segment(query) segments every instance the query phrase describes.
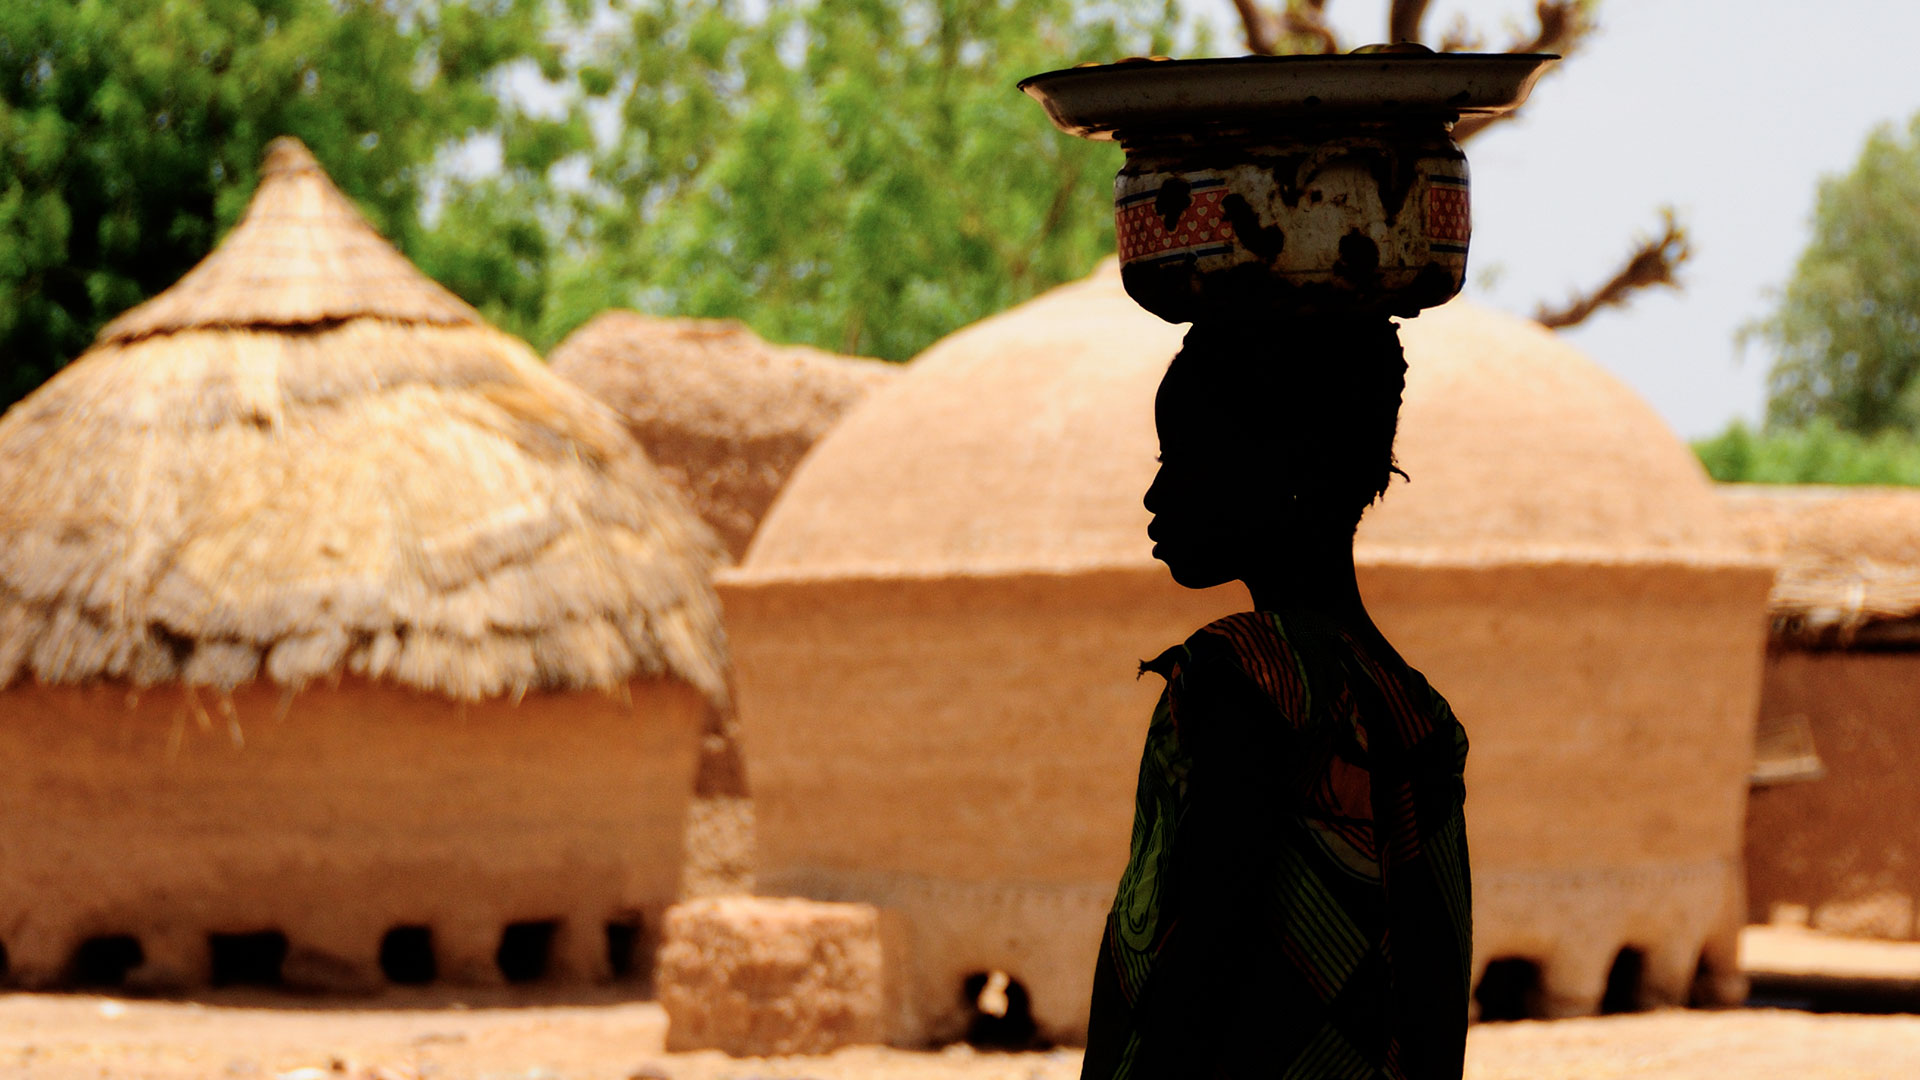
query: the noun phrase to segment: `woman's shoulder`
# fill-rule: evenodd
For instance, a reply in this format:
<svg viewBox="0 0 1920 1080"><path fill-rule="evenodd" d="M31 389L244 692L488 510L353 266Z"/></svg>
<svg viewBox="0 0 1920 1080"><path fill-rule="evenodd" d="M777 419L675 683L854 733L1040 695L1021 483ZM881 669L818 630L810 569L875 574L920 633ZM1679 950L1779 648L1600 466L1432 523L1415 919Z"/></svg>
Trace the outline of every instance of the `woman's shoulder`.
<svg viewBox="0 0 1920 1080"><path fill-rule="evenodd" d="M1279 706L1305 711L1317 700L1331 704L1337 700L1378 701L1382 691L1391 710L1425 713L1430 723L1449 724L1455 722L1450 705L1419 670L1410 665L1384 640L1371 647L1329 622L1306 615L1267 611L1246 611L1223 617L1195 631L1185 642L1142 666L1172 679L1212 683L1224 679L1251 681ZM1373 690L1355 690L1355 679L1371 685Z"/></svg>
<svg viewBox="0 0 1920 1080"><path fill-rule="evenodd" d="M1270 613L1249 611L1220 618L1194 632L1185 642L1142 664L1142 671L1153 671L1165 677L1177 690L1220 689L1250 683L1275 705L1286 711L1301 712L1308 706L1307 666L1285 623Z"/></svg>
<svg viewBox="0 0 1920 1080"><path fill-rule="evenodd" d="M1291 652L1293 648L1291 621L1279 614L1265 611L1245 611L1219 618L1195 631L1184 644L1189 650L1224 645L1242 650L1253 648Z"/></svg>
<svg viewBox="0 0 1920 1080"><path fill-rule="evenodd" d="M1143 673L1151 671L1172 679L1176 673L1219 661L1233 667L1233 656L1247 646L1272 636L1274 631L1263 613L1249 611L1226 616L1197 629L1182 642L1167 649L1154 659L1143 661L1140 666Z"/></svg>
<svg viewBox="0 0 1920 1080"><path fill-rule="evenodd" d="M1307 614L1259 610L1242 612L1220 618L1194 632L1181 647L1190 655L1209 655L1269 679L1289 674L1305 679L1311 671L1339 665L1339 661L1359 650L1354 640L1329 622Z"/></svg>

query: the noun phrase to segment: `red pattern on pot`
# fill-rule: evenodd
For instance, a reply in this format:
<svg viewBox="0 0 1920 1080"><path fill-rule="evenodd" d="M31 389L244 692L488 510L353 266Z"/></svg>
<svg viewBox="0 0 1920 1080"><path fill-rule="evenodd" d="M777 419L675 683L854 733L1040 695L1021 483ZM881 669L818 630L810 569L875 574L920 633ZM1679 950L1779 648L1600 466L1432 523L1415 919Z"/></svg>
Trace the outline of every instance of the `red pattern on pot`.
<svg viewBox="0 0 1920 1080"><path fill-rule="evenodd" d="M1170 228L1157 207L1159 189L1135 193L1116 201L1116 229L1118 253L1121 263L1230 254L1234 249L1232 224L1224 218L1221 202L1227 193L1224 180L1216 179L1196 179L1190 184L1191 201Z"/></svg>
<svg viewBox="0 0 1920 1080"><path fill-rule="evenodd" d="M1457 253L1464 256L1471 232L1471 221L1468 188L1465 182L1442 176L1429 176L1428 181L1426 212L1426 232L1431 241L1430 250L1439 253Z"/></svg>

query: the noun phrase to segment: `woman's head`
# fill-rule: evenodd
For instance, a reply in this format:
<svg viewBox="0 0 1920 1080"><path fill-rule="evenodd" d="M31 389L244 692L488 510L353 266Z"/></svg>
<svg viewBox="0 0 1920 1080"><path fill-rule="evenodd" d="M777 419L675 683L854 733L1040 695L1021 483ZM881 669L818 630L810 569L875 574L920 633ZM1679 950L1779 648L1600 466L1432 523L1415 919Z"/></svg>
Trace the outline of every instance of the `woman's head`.
<svg viewBox="0 0 1920 1080"><path fill-rule="evenodd" d="M1404 381L1405 363L1394 325L1384 318L1325 318L1274 322L1195 324L1166 374L1155 401L1162 465L1146 497L1155 557L1167 563L1176 581L1188 587L1203 588L1251 576L1307 550L1350 540L1363 511L1384 492L1394 468L1392 451Z"/></svg>

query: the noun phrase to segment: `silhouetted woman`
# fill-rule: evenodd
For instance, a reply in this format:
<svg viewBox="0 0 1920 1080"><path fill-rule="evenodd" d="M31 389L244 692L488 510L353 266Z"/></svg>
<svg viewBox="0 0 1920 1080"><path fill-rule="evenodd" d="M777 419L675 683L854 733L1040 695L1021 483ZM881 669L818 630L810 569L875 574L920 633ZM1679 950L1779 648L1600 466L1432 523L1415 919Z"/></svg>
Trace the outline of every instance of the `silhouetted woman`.
<svg viewBox="0 0 1920 1080"><path fill-rule="evenodd" d="M1463 810L1466 737L1443 698L1395 652L1370 620L1356 585L1351 543L1362 512L1387 489L1405 368L1395 328L1384 319L1327 319L1260 325L1195 325L1155 401L1162 465L1146 496L1155 556L1189 589L1244 581L1256 610L1219 620L1143 666L1168 680L1146 738L1130 852L1098 958L1084 1078L1276 1077L1304 1080L1459 1080L1465 1041L1470 948L1470 894Z"/></svg>

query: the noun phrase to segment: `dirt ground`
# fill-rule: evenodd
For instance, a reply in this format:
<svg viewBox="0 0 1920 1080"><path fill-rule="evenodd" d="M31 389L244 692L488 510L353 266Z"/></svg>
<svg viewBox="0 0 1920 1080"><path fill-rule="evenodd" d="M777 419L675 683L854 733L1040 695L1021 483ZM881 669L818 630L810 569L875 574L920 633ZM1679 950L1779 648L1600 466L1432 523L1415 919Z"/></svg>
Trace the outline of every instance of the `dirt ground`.
<svg viewBox="0 0 1920 1080"><path fill-rule="evenodd" d="M821 1057L734 1060L717 1053L667 1054L662 1049L667 1018L655 1004L583 999L564 1004L516 1005L505 998L458 1003L444 996L391 994L374 1007L347 1008L280 998L215 997L200 1003L137 1001L89 996L16 994L0 997L0 1076L55 1080L107 1077L146 1080L509 1080L1070 1080L1078 1076L1079 1052L991 1053L960 1046L924 1053L860 1047ZM1920 1075L1920 1017L1821 1015L1776 1010L1672 1011L1597 1019L1478 1025L1470 1032L1468 1080L1790 1080L1890 1080Z"/></svg>
<svg viewBox="0 0 1920 1080"><path fill-rule="evenodd" d="M660 1007L610 990L569 994L427 989L390 991L376 999L348 1002L260 992L218 991L196 1001L154 1001L72 994L0 994L0 1077L74 1080L567 1080L1075 1080L1081 1055L1073 1050L994 1054L962 1046L918 1053L863 1046L820 1057L738 1060L713 1052L670 1055L663 1050L667 1019ZM1920 1075L1920 1015L1829 1015L1774 1009L1669 1011L1592 1019L1476 1025L1469 1034L1467 1080L1905 1080ZM1750 928L1743 941L1743 967L1760 976L1868 979L1906 986L1920 979L1920 945L1846 940L1794 928Z"/></svg>

